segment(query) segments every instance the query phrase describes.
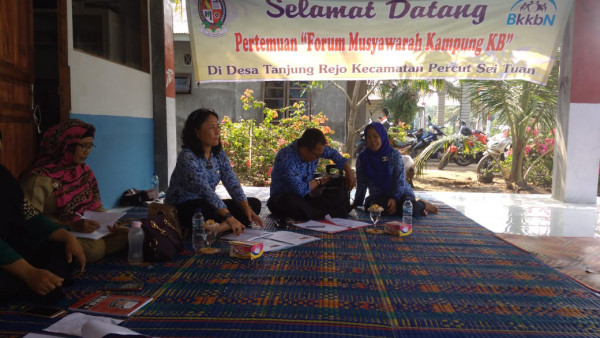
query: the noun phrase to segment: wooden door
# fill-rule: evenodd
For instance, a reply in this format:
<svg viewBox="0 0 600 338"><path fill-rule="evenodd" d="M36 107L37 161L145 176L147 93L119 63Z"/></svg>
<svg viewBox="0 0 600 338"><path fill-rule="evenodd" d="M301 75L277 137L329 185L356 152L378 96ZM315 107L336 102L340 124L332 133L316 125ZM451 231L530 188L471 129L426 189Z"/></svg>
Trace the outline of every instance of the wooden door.
<svg viewBox="0 0 600 338"><path fill-rule="evenodd" d="M34 159L37 151L37 143L32 112L33 55L33 19L32 0L0 0L0 128L3 137L2 148L0 152L0 162L12 172L14 176L18 176Z"/></svg>

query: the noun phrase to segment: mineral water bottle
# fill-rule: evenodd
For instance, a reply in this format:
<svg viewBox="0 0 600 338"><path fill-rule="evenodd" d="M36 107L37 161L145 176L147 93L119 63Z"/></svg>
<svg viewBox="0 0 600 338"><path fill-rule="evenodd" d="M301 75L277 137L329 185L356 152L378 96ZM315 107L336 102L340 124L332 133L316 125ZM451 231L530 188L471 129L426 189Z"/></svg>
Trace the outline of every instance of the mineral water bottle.
<svg viewBox="0 0 600 338"><path fill-rule="evenodd" d="M159 186L159 178L157 174L155 173L154 173L151 180L151 189L155 190L158 195L160 193Z"/></svg>
<svg viewBox="0 0 600 338"><path fill-rule="evenodd" d="M132 265L137 265L143 263L143 254L144 232L141 226L141 221L134 221L131 225L131 229L128 234L128 242L129 246L128 253L128 263Z"/></svg>
<svg viewBox="0 0 600 338"><path fill-rule="evenodd" d="M410 197L406 197L406 199L404 203L403 204L403 213L402 222L408 225L412 226L412 222L413 206Z"/></svg>
<svg viewBox="0 0 600 338"><path fill-rule="evenodd" d="M204 224L204 219L200 209L197 209L195 213L192 217L192 243L193 249L197 251L203 246L207 239L207 235L203 226Z"/></svg>

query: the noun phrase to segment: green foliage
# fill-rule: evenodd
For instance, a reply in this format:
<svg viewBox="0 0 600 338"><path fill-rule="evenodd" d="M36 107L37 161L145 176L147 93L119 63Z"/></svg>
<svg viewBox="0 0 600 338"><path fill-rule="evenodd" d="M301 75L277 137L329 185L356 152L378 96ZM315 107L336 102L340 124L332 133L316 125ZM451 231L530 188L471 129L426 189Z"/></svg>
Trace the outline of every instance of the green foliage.
<svg viewBox="0 0 600 338"><path fill-rule="evenodd" d="M408 130L410 130L410 124L406 124L402 122L398 122L398 124L390 127L388 131L388 138L392 146L397 146L401 143L406 142L406 138Z"/></svg>
<svg viewBox="0 0 600 338"><path fill-rule="evenodd" d="M305 114L304 102L301 101L293 106L280 109L273 109L266 107L264 102L254 99L252 90L246 90L241 99L244 109L262 109L265 118L260 124L253 120L242 120L234 123L229 117L225 117L222 122L221 143L231 162L234 171L240 181L245 184L260 186L268 185L270 181L270 176L276 153L282 148L300 137L307 128L318 128L324 133L330 146L335 149L341 149L341 144L329 138L335 131L323 124L328 120L322 112L311 118ZM273 124L273 120L284 110L291 111L290 118L282 119ZM326 166L331 161L321 159L317 170L324 171Z"/></svg>
<svg viewBox="0 0 600 338"><path fill-rule="evenodd" d="M408 123L413 121L416 115L418 108L419 92L412 87L410 82L405 80L400 81L386 81L380 86L380 90L382 97L382 106L388 108L391 114L392 120L397 121L402 121Z"/></svg>
<svg viewBox="0 0 600 338"><path fill-rule="evenodd" d="M557 109L558 85L558 60L553 69L547 84L544 86L520 80L504 81L470 81L474 90L471 94L472 100L477 104L473 105L485 113L496 114L499 123L509 126L512 140L513 160L508 181L520 187L526 186L526 174L524 170L526 162L526 144L535 137L533 130L548 131L554 127Z"/></svg>

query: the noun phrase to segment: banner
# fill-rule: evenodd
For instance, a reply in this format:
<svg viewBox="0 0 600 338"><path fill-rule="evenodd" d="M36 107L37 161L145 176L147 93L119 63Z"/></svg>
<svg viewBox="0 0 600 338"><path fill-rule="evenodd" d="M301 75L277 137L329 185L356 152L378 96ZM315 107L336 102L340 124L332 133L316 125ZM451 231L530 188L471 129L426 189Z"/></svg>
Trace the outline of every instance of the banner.
<svg viewBox="0 0 600 338"><path fill-rule="evenodd" d="M437 78L505 80L520 79L542 84L547 81L562 34L573 4L572 0L453 0L439 1L405 0L372 1L306 0L187 0L187 11L196 82L287 80L348 80L425 79Z"/></svg>

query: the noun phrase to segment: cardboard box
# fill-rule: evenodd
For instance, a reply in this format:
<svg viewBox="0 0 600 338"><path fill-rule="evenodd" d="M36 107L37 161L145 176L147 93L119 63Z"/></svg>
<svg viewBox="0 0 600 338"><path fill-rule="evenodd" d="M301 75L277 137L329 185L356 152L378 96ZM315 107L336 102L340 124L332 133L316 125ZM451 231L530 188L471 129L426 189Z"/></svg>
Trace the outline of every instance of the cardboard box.
<svg viewBox="0 0 600 338"><path fill-rule="evenodd" d="M384 228L384 231L389 234L397 236L406 236L411 234L412 232L412 225L403 223L398 221L393 221L383 224Z"/></svg>
<svg viewBox="0 0 600 338"><path fill-rule="evenodd" d="M263 243L254 242L238 241L229 241L230 248L229 253L230 257L253 260L262 256L263 252Z"/></svg>

